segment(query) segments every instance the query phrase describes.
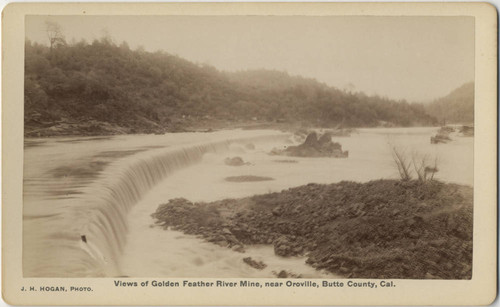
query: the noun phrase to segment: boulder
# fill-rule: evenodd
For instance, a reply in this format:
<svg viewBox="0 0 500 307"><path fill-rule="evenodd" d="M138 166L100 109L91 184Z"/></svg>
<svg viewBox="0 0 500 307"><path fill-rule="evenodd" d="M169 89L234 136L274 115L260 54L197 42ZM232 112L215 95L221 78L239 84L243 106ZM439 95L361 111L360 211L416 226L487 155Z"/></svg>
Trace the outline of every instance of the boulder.
<svg viewBox="0 0 500 307"><path fill-rule="evenodd" d="M296 256L301 254L303 250L303 247L299 244L290 238L285 236L280 236L275 240L273 244L274 246L274 253L279 256L285 257Z"/></svg>
<svg viewBox="0 0 500 307"><path fill-rule="evenodd" d="M319 138L318 142L321 146L325 144L331 143L333 141L331 140L332 136L331 133L327 132L326 132Z"/></svg>
<svg viewBox="0 0 500 307"><path fill-rule="evenodd" d="M278 272L273 271L273 274L278 278L302 278L302 276L301 274L297 274L289 271L281 270L282 271Z"/></svg>
<svg viewBox="0 0 500 307"><path fill-rule="evenodd" d="M465 126L465 125L460 128L460 133L462 133L462 135L467 137L474 136L474 127L472 126Z"/></svg>
<svg viewBox="0 0 500 307"><path fill-rule="evenodd" d="M290 156L305 157L327 157L344 158L348 157L348 151L342 151L342 146L338 143L332 142L331 138L331 134L327 132L318 139L316 132L311 132L307 137L303 144L296 146L289 146L284 150L280 152L273 150L270 154L281 154Z"/></svg>
<svg viewBox="0 0 500 307"><path fill-rule="evenodd" d="M439 129L436 135L431 137L431 144L435 144L446 143L452 140L451 139L449 136L450 134L456 130L453 128L448 126L444 126Z"/></svg>
<svg viewBox="0 0 500 307"><path fill-rule="evenodd" d="M245 257L247 258L243 258L243 262L244 262L250 266L256 269L261 270L267 267L267 265L261 261L256 261L254 260L250 257Z"/></svg>
<svg viewBox="0 0 500 307"><path fill-rule="evenodd" d="M447 143L452 140L451 139L448 135L442 134L438 134L435 136L431 136L431 144L438 144L443 143L443 144Z"/></svg>
<svg viewBox="0 0 500 307"><path fill-rule="evenodd" d="M318 140L316 132L311 132L306 138L303 144L302 144L303 146L312 147L317 147L318 144Z"/></svg>

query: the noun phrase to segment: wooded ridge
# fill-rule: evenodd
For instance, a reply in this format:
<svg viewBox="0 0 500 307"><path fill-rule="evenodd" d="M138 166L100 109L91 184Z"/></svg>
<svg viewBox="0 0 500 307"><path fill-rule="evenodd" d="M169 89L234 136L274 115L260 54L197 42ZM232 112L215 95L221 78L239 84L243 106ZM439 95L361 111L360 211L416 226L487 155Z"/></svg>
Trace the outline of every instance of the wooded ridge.
<svg viewBox="0 0 500 307"><path fill-rule="evenodd" d="M406 126L433 125L437 123L436 118L427 114L423 105L376 96L368 96L361 92L350 92L337 89L314 80L288 74L284 72L261 70L233 72L222 72L211 66L192 63L178 56L161 51L147 52L140 48L132 51L125 42L117 46L108 37L88 43L60 44L49 47L26 40L25 47L25 88L24 92L25 120L25 136L52 135L48 128L52 127L53 135L58 135L55 126L70 125L76 130L71 134L138 133L180 131L199 121L232 123L250 121L256 122L291 123L322 127L371 127L383 125ZM83 131L78 124L87 125Z"/></svg>

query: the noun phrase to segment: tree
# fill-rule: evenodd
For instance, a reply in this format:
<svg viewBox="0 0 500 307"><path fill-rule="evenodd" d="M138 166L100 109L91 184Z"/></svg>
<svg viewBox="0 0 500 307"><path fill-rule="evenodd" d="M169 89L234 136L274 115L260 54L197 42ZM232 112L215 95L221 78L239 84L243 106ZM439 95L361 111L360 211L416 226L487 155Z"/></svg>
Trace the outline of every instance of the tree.
<svg viewBox="0 0 500 307"><path fill-rule="evenodd" d="M54 22L50 21L46 21L46 32L49 40L50 46L50 50L59 45L66 45L65 37L64 36L62 32L62 29L60 25Z"/></svg>

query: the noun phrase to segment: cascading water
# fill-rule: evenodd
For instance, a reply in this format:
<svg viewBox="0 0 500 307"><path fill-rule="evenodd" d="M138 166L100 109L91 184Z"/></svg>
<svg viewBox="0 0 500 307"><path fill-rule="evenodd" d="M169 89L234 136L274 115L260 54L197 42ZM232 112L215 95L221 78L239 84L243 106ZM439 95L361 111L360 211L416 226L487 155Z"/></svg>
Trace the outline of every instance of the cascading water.
<svg viewBox="0 0 500 307"><path fill-rule="evenodd" d="M96 277L100 276L185 277L273 277L273 271L291 270L306 277L324 277L304 263L304 259L290 259L274 256L271 246L249 247L244 255L181 233L150 226L153 222L150 216L160 204L177 197L185 197L192 201L213 201L225 198L238 198L281 190L309 183L330 183L348 180L363 182L375 179L398 177L391 151L391 143L411 153L416 150L432 159L439 158L439 170L436 179L462 184L473 185L473 139L457 136L448 144L433 145L428 141L438 128L393 128L388 129L363 129L347 138L335 138L349 154L348 159L286 157L297 161L292 164L275 162L286 158L267 155L273 146L284 146L289 135L272 131L249 131L235 130L210 133L184 133L159 136L151 135L135 135L79 139L73 138L28 139L25 143L23 226L23 272L25 277ZM255 175L274 178L270 181L247 183L229 183L224 178L239 175ZM269 266L260 272L242 262L242 257L250 257L263 261ZM236 154L249 164L238 167L226 166L223 161L230 154ZM242 145L249 142L255 143L257 149L245 151ZM198 164L180 172L175 171L196 163Z"/></svg>
<svg viewBox="0 0 500 307"><path fill-rule="evenodd" d="M75 185L64 179L56 185L51 186L49 182L34 184L29 182L38 180L25 175L25 191L23 267L25 277L48 277L117 276L122 275L117 264L123 249L127 232L126 217L131 207L138 202L145 193L174 171L200 161L204 154L227 151L231 143L244 142L254 142L270 140L283 140L290 135L273 133L256 136L243 137L200 143L196 145L167 148L150 149L119 160L112 163L96 178L89 184L82 179ZM42 185L56 193L58 189L64 197L41 197L38 189L43 189Z"/></svg>

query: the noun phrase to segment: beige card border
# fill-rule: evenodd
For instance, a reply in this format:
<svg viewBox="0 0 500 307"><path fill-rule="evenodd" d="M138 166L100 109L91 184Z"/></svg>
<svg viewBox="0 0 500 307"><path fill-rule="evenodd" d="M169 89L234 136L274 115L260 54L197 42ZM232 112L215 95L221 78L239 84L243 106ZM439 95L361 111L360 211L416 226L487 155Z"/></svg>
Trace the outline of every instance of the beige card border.
<svg viewBox="0 0 500 307"><path fill-rule="evenodd" d="M285 305L435 305L439 304L458 305L472 305L490 304L496 296L496 285L497 257L496 250L497 210L496 201L497 137L496 133L497 95L497 13L495 7L486 3L168 3L99 3L17 3L6 6L2 14L3 32L3 80L3 127L3 229L2 295L7 303L17 305L121 305ZM118 288L113 285L114 278L79 279L61 278L22 278L22 219L23 117L24 15L91 15L298 15L327 16L331 15L398 16L475 16L476 41L475 46L475 99L474 190L474 229L473 272L472 280L395 280L396 288L361 289L343 288L283 288L279 289L225 288ZM94 291L89 293L53 292L20 292L21 286L91 286ZM186 280L170 278L131 278L139 282L149 280ZM216 280L206 278L200 279L189 280Z"/></svg>

